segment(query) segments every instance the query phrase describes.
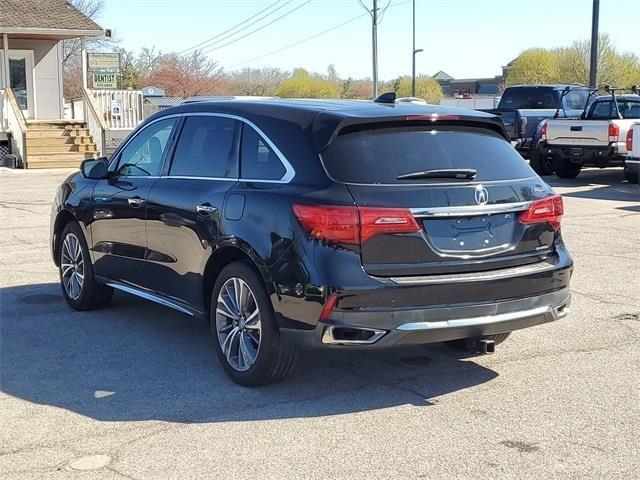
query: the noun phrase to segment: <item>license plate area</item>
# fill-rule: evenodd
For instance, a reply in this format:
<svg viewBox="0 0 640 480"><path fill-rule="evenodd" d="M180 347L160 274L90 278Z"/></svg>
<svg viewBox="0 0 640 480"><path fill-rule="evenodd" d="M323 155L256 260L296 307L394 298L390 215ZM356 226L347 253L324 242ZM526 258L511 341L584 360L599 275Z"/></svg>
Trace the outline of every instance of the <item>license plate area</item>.
<svg viewBox="0 0 640 480"><path fill-rule="evenodd" d="M583 149L578 147L574 147L570 148L570 155L573 156L579 157L583 156Z"/></svg>
<svg viewBox="0 0 640 480"><path fill-rule="evenodd" d="M508 250L512 248L517 220L516 213L510 212L490 215L448 218L424 219L423 225L430 247L437 253L441 255L467 256L484 255Z"/></svg>

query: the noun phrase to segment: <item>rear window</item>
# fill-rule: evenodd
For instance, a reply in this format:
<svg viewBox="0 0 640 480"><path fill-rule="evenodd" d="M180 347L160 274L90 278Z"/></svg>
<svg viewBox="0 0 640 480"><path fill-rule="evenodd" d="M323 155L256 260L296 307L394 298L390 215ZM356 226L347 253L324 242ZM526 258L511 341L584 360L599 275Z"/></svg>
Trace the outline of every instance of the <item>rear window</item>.
<svg viewBox="0 0 640 480"><path fill-rule="evenodd" d="M615 103L611 100L604 100L602 101L597 101L592 105L589 118L596 119L615 119L619 118ZM640 118L640 101L632 100L619 100L617 101L621 117L627 119L636 119Z"/></svg>
<svg viewBox="0 0 640 480"><path fill-rule="evenodd" d="M397 180L398 176L410 173L428 170L474 168L477 172L476 181L510 180L526 178L536 175L529 167L511 145L500 136L486 129L463 127L441 127L427 130L415 128L405 129L396 128L368 130L339 136L322 154L323 162L328 173L335 180L347 183L378 184L424 184L461 181L453 179L423 179Z"/></svg>
<svg viewBox="0 0 640 480"><path fill-rule="evenodd" d="M524 109L554 109L559 107L558 103L559 95L555 90L548 88L513 88L505 90L499 103L499 108Z"/></svg>

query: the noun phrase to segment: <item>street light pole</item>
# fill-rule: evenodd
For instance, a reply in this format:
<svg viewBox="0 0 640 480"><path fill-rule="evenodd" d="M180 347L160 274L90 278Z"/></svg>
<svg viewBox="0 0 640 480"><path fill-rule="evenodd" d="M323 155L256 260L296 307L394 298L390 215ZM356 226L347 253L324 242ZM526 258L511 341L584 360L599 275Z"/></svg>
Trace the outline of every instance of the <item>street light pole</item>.
<svg viewBox="0 0 640 480"><path fill-rule="evenodd" d="M598 33L599 11L599 0L593 0L592 25L591 45L589 79L589 85L595 87L597 80L597 69L598 47Z"/></svg>

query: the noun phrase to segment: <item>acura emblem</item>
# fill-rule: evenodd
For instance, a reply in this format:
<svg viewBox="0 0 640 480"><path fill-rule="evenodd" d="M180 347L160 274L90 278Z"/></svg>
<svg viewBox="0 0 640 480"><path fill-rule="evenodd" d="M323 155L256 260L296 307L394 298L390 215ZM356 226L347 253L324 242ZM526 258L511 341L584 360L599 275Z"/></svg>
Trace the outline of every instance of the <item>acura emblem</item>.
<svg viewBox="0 0 640 480"><path fill-rule="evenodd" d="M478 205L486 205L488 202L488 192L486 188L481 185L478 185L475 190L475 200Z"/></svg>

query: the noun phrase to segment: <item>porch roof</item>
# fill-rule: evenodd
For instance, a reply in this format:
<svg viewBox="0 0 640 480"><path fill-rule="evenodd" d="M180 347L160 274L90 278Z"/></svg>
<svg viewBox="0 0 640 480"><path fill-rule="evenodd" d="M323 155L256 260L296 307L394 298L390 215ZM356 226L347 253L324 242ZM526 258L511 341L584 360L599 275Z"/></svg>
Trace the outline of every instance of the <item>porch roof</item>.
<svg viewBox="0 0 640 480"><path fill-rule="evenodd" d="M0 33L5 33L23 37L38 36L59 37L57 38L86 36L101 36L104 32L102 28L85 15L71 5L65 0L2 0L2 8L0 8Z"/></svg>

